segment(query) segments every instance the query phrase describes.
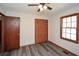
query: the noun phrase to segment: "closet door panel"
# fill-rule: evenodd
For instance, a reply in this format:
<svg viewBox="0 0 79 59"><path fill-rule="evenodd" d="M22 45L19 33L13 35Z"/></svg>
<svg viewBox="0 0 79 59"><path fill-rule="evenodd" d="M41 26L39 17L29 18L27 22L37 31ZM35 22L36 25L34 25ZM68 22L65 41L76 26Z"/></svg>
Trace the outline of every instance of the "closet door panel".
<svg viewBox="0 0 79 59"><path fill-rule="evenodd" d="M5 17L4 24L4 50L7 51L19 48L19 41L20 43L19 39L20 35L19 37L20 33L20 19L17 17L13 17L7 16L9 17Z"/></svg>
<svg viewBox="0 0 79 59"><path fill-rule="evenodd" d="M36 19L35 22L35 42L38 43L42 43L48 41L48 20L38 19Z"/></svg>

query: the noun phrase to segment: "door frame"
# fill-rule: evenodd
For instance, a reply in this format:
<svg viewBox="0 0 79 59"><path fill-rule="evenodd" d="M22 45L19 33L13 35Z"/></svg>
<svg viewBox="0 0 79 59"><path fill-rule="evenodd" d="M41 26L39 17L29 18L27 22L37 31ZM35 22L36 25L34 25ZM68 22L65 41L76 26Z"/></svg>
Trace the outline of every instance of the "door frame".
<svg viewBox="0 0 79 59"><path fill-rule="evenodd" d="M4 52L4 17L7 15L4 15L4 14L0 12L1 18L1 20L0 20L2 23L1 22L2 26L2 34L1 32L2 36L2 40L1 43L2 45L1 52Z"/></svg>
<svg viewBox="0 0 79 59"><path fill-rule="evenodd" d="M0 25L1 29L0 27L1 33L0 32L1 37L0 35L0 42L1 40L0 44L1 48L0 49L0 53L2 50L2 20L0 20Z"/></svg>
<svg viewBox="0 0 79 59"><path fill-rule="evenodd" d="M39 44L36 42L36 20L45 20L49 21L46 19L40 19L36 18L35 21L35 44ZM47 40L48 42L48 39Z"/></svg>

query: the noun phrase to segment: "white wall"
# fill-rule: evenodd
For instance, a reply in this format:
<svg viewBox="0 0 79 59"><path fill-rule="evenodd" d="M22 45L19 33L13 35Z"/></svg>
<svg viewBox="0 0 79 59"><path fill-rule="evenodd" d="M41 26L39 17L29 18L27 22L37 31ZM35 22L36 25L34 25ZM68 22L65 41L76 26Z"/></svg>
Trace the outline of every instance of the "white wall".
<svg viewBox="0 0 79 59"><path fill-rule="evenodd" d="M0 12L4 14L5 13L4 8L3 10L0 6Z"/></svg>
<svg viewBox="0 0 79 59"><path fill-rule="evenodd" d="M20 46L29 45L30 44L34 44L35 42L35 18L37 18L48 19L47 16L43 15L39 13L31 13L27 14L29 13L24 13L14 12L10 11L12 12L8 11L6 11L6 15L9 16L21 17L20 18Z"/></svg>
<svg viewBox="0 0 79 59"><path fill-rule="evenodd" d="M60 39L60 17L63 16L71 14L78 12L79 12L79 6L74 7L74 6L70 8L65 8L61 10L55 14L54 14L51 16L50 17L52 29L52 39L50 39L48 40L56 44L57 44L62 47L63 47L68 50L78 55L79 55L79 44L76 44L62 39Z"/></svg>

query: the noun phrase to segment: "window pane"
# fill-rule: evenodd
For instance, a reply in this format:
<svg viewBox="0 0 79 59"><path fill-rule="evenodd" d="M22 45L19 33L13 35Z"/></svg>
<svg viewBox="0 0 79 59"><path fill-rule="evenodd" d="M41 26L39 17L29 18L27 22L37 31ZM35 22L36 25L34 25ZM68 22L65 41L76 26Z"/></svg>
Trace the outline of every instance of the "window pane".
<svg viewBox="0 0 79 59"><path fill-rule="evenodd" d="M66 23L63 23L63 27L66 27Z"/></svg>
<svg viewBox="0 0 79 59"><path fill-rule="evenodd" d="M70 34L66 34L66 38L70 39Z"/></svg>
<svg viewBox="0 0 79 59"><path fill-rule="evenodd" d="M71 23L67 23L67 26L65 27L71 27Z"/></svg>
<svg viewBox="0 0 79 59"><path fill-rule="evenodd" d="M76 23L77 19L77 16L72 16L72 22L75 21Z"/></svg>
<svg viewBox="0 0 79 59"><path fill-rule="evenodd" d="M76 35L71 34L73 35L71 35L71 40L75 40L76 42Z"/></svg>
<svg viewBox="0 0 79 59"><path fill-rule="evenodd" d="M66 23L66 18L63 18L63 23Z"/></svg>
<svg viewBox="0 0 79 59"><path fill-rule="evenodd" d="M70 34L70 29L66 29L66 33L69 34Z"/></svg>
<svg viewBox="0 0 79 59"><path fill-rule="evenodd" d="M72 27L76 27L77 25L77 23L76 22L72 22Z"/></svg>
<svg viewBox="0 0 79 59"><path fill-rule="evenodd" d="M66 38L65 32L64 34L62 31L62 37Z"/></svg>
<svg viewBox="0 0 79 59"><path fill-rule="evenodd" d="M63 27L62 32L64 32L65 34L66 31L65 27L64 29Z"/></svg>
<svg viewBox="0 0 79 59"><path fill-rule="evenodd" d="M71 34L75 34L76 36L76 29L71 29Z"/></svg>
<svg viewBox="0 0 79 59"><path fill-rule="evenodd" d="M71 22L71 18L69 17L67 17L67 23L70 23Z"/></svg>

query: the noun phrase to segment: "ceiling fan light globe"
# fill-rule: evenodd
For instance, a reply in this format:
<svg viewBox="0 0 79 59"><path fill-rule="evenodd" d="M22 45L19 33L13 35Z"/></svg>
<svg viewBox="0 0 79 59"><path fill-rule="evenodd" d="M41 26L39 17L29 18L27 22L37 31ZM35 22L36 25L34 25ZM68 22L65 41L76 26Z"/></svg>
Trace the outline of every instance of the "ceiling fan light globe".
<svg viewBox="0 0 79 59"><path fill-rule="evenodd" d="M47 8L48 7L44 5L43 9L44 7L45 11Z"/></svg>
<svg viewBox="0 0 79 59"><path fill-rule="evenodd" d="M38 5L39 8L42 8L42 5Z"/></svg>
<svg viewBox="0 0 79 59"><path fill-rule="evenodd" d="M43 8L40 8L40 11L43 11Z"/></svg>

